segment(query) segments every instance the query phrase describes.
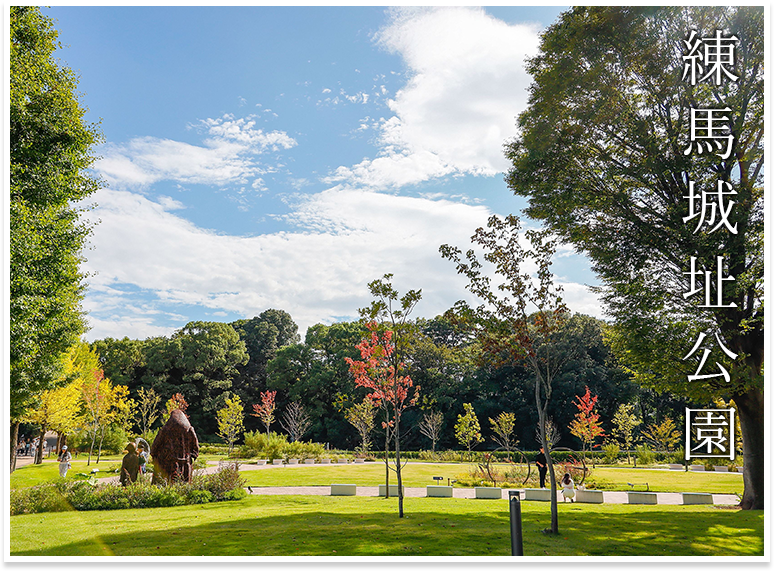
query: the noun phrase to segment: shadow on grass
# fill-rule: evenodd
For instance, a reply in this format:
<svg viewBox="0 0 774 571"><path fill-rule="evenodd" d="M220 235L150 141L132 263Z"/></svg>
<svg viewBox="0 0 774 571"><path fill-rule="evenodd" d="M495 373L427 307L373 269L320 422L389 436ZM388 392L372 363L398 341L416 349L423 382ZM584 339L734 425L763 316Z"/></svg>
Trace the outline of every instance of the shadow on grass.
<svg viewBox="0 0 774 571"><path fill-rule="evenodd" d="M191 507L158 509L144 518L135 510L67 514L83 527L87 539L30 549L14 548L14 525L12 521L12 555L59 556L113 555L124 556L401 556L463 556L510 555L508 505L463 499L456 505L450 500L414 500L407 508L407 518L400 519L387 501L375 499L369 506L331 503L329 512L299 499L274 506L249 503L218 514L216 504ZM646 556L763 555L763 514L706 508L693 509L681 506L645 507L632 511L616 506L560 506L560 534L555 536L540 533L551 522L547 506L523 505L524 554L528 556L574 556L585 555ZM48 535L56 534L49 519ZM198 518L218 520L197 524ZM125 512L127 523L122 525L121 512ZM444 512L444 501L450 509Z"/></svg>

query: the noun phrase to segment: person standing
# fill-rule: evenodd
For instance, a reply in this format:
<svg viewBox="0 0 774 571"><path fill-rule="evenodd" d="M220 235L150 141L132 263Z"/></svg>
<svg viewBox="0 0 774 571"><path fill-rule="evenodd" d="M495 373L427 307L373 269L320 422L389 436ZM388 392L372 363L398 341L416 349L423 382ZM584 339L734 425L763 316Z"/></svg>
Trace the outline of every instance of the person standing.
<svg viewBox="0 0 774 571"><path fill-rule="evenodd" d="M68 471L71 466L70 462L71 460L71 454L68 450L68 446L63 445L57 459L59 463L59 471L60 477L66 477Z"/></svg>
<svg viewBox="0 0 774 571"><path fill-rule="evenodd" d="M541 446L540 452L536 458L535 463L538 468L540 483L540 488L545 488L545 483L547 471L547 460L543 449Z"/></svg>

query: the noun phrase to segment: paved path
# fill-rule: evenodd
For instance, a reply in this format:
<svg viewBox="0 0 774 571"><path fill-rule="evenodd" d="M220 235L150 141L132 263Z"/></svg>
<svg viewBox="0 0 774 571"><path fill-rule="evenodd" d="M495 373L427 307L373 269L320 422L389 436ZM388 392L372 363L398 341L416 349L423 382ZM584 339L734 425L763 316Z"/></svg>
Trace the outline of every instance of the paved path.
<svg viewBox="0 0 774 571"><path fill-rule="evenodd" d="M251 486L245 490L254 495L309 495L330 496L330 486L285 486L265 487ZM604 504L628 504L628 496L626 491L603 491ZM254 464L240 464L238 468L242 471L248 471L270 469L292 469L298 467L309 467L313 465L304 464L276 466L269 464L261 466ZM682 493L664 493L658 492L657 497L657 505L682 505ZM713 504L718 505L728 505L733 506L739 504L739 498L734 494L713 494ZM357 486L356 496L378 497L378 486ZM453 498L472 499L476 496L473 488L453 488ZM415 498L427 496L425 487L405 487L404 497ZM200 473L213 473L218 470L219 462L209 461L207 467L196 472ZM33 463L33 457L19 456L17 460L17 468ZM103 482L118 482L118 475L99 480ZM510 489L502 489L502 499L508 499ZM524 500L524 489L519 489L520 499ZM558 492L558 501L563 502L562 492ZM314 466L329 466L338 464L316 464Z"/></svg>

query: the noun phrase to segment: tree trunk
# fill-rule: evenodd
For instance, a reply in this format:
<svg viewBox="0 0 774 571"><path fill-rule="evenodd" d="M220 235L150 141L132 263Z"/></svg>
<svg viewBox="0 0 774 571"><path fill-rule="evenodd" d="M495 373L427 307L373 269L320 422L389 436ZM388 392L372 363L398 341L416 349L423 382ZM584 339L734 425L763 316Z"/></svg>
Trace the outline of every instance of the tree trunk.
<svg viewBox="0 0 774 571"><path fill-rule="evenodd" d="M387 425L385 429L385 489L385 498L390 498L389 487L389 446L390 436L389 425Z"/></svg>
<svg viewBox="0 0 774 571"><path fill-rule="evenodd" d="M399 418L397 414L396 415L394 434L396 457L396 468L397 478L398 494L399 518L404 518L403 503L403 496L401 472L400 447L400 441Z"/></svg>
<svg viewBox="0 0 774 571"><path fill-rule="evenodd" d="M550 500L551 512L551 524L550 533L554 534L558 534L558 516L557 493L556 481L552 458L550 452L550 447L546 437L546 421L548 401L542 403L540 387L540 377L538 372L535 382L535 395L539 418L541 442L546 460L547 467L550 479L551 496Z"/></svg>
<svg viewBox="0 0 774 571"><path fill-rule="evenodd" d="M42 464L43 460L43 451L45 443L45 437L46 427L42 426L41 428L38 445L35 456L34 460L34 464Z"/></svg>
<svg viewBox="0 0 774 571"><path fill-rule="evenodd" d="M765 454L764 407L765 403L763 391L757 388L752 388L746 392L734 396L733 400L737 407L742 432L743 446L743 459L744 469L743 473L744 491L741 504L742 509L764 509L764 466ZM731 426L731 434L735 431Z"/></svg>
<svg viewBox="0 0 774 571"><path fill-rule="evenodd" d="M16 467L17 454L18 442L18 434L20 422L16 421L16 422L11 423L10 438L11 449L10 450L10 473L13 473Z"/></svg>

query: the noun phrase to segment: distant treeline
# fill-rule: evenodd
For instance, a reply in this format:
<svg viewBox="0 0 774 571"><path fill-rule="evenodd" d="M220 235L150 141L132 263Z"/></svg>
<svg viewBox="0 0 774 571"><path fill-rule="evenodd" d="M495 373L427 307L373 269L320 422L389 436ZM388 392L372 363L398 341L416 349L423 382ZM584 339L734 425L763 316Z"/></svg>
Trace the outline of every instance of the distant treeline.
<svg viewBox="0 0 774 571"><path fill-rule="evenodd" d="M366 328L358 321L328 325L318 324L307 329L305 340L301 343L296 324L287 312L271 308L256 317L231 323L211 322L191 322L171 336L139 340L106 338L92 343L106 375L115 384L128 385L132 399L140 388L153 389L165 400L180 392L189 404L187 412L202 441L218 442L216 412L225 406L225 399L237 394L246 406L245 430L264 430L258 419L250 415L253 404L260 403L260 391L276 390L277 420L291 402L299 402L311 418L311 425L303 439L329 444L333 448L353 450L360 442L356 430L345 420L345 410L365 397L365 389L356 387L344 358L360 358L356 346ZM404 415L405 449L430 449L430 441L417 429L424 413L437 409L445 417L438 448L460 448L454 437L454 425L465 403L472 403L485 440L477 449L493 449L489 420L502 412L516 413L515 433L521 449L534 449L537 420L534 395L534 379L528 371L517 364L503 365L487 358L476 338L457 323L442 316L415 320L407 365L413 381L421 387L419 402ZM687 401L640 388L617 362L603 340L604 322L578 313L571 318L567 341L574 349L574 356L555 380L550 415L562 434L558 446L580 448L580 442L569 433L568 425L578 411L572 402L588 388L599 397L597 408L608 434L612 417L620 403L632 403L646 425L671 417L679 423ZM379 448L381 419L377 419L373 447ZM282 431L278 420L271 430Z"/></svg>

